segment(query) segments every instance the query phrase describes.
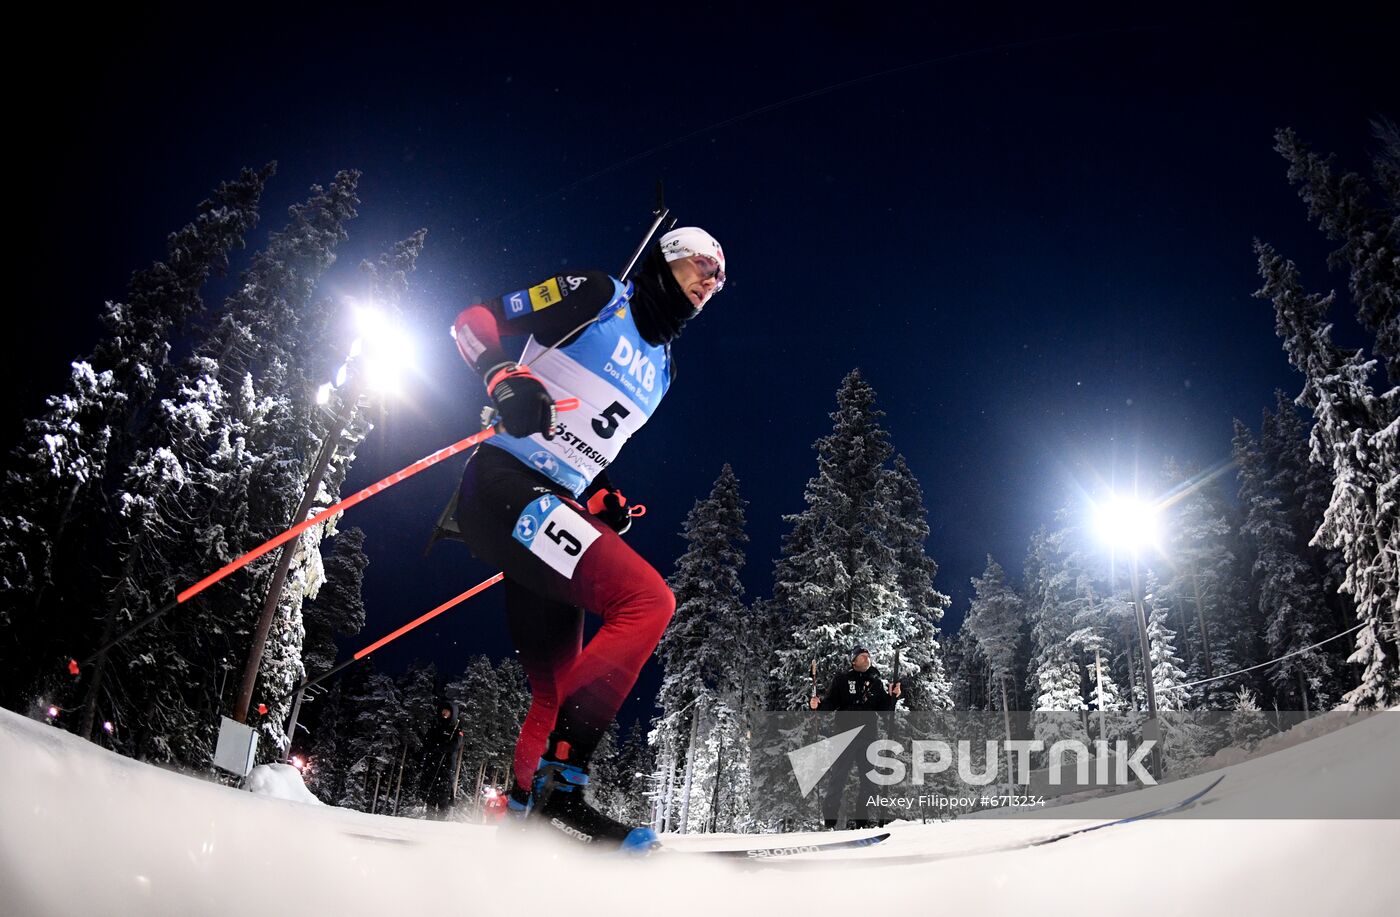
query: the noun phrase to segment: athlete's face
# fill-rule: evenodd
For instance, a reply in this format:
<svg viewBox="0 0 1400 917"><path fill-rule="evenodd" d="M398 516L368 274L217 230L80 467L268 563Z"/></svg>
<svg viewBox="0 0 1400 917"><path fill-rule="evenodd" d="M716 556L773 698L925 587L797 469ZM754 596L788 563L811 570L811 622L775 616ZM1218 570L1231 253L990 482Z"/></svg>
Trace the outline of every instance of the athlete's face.
<svg viewBox="0 0 1400 917"><path fill-rule="evenodd" d="M719 270L718 261L703 255L694 255L669 262L671 270L677 282L693 303L697 310L701 310L713 295L718 285L717 275Z"/></svg>
<svg viewBox="0 0 1400 917"><path fill-rule="evenodd" d="M871 660L868 653L862 653L854 658L853 665L854 670L858 672L864 672L870 668Z"/></svg>

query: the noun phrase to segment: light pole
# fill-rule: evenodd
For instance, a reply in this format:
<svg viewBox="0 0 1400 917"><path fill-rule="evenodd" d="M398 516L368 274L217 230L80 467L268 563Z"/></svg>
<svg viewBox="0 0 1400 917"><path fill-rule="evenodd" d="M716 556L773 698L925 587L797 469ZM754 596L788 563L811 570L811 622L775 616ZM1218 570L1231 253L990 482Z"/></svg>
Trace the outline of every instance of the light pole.
<svg viewBox="0 0 1400 917"><path fill-rule="evenodd" d="M1118 497L1099 509L1097 521L1100 537L1113 549L1126 548L1131 556L1131 584L1143 662L1143 680L1145 684L1148 709L1148 720L1144 727L1144 738L1154 740L1150 766L1154 779L1160 779L1163 772L1161 756L1161 732L1156 701L1147 621L1143 599L1140 592L1139 555L1142 548L1153 543L1156 536L1156 507L1138 500Z"/></svg>
<svg viewBox="0 0 1400 917"><path fill-rule="evenodd" d="M307 518L314 504L326 472L357 410L362 393L367 388L383 391L391 390L396 383L399 370L411 360L411 349L406 339L377 310L355 307L355 319L361 335L352 345L349 360L338 369L334 382L323 385L317 392L317 404L326 405L334 389L342 389L341 405L323 441L292 522L296 524ZM245 723L271 627L291 563L302 540L295 537L283 546L257 623L236 702L233 719ZM299 691L296 701L299 707L301 696Z"/></svg>

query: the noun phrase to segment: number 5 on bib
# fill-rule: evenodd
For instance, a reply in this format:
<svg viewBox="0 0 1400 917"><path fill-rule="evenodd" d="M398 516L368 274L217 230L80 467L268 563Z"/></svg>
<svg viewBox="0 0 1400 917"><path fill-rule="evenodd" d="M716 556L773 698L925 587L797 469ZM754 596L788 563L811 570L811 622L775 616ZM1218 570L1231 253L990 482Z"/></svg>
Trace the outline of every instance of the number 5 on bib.
<svg viewBox="0 0 1400 917"><path fill-rule="evenodd" d="M571 578L579 560L600 534L587 520L557 496L546 495L527 505L518 518L513 531L514 538L557 572L567 578Z"/></svg>

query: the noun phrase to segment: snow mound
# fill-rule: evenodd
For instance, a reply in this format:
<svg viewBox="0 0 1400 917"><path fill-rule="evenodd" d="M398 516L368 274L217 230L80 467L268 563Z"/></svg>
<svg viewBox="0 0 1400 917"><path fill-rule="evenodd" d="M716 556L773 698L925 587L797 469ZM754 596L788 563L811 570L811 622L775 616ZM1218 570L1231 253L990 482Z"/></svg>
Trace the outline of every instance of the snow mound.
<svg viewBox="0 0 1400 917"><path fill-rule="evenodd" d="M268 764L255 767L246 779L244 789L258 795L286 801L318 805L325 805L306 788L300 773L295 767L285 764Z"/></svg>
<svg viewBox="0 0 1400 917"><path fill-rule="evenodd" d="M896 823L883 844L842 854L806 854L769 862L732 862L683 852L752 845L754 839L709 835L663 837L667 850L640 863L480 825L377 816L245 792L124 758L53 727L0 709L0 914L314 915L448 914L595 917L712 917L716 912L753 915L936 914L1077 915L1127 909L1133 916L1220 914L1343 914L1354 917L1394 913L1393 864L1400 840L1400 814L1400 782L1389 779L1400 756L1400 713L1386 713L1237 766L1193 810L1035 846L1036 841L1103 820L1103 799L1062 807L1054 818L968 818L940 824ZM1333 818L1257 818L1284 809L1300 783L1327 793ZM1176 801L1215 779L1204 775L1134 792L1142 812ZM839 834L766 836L768 845L833 841Z"/></svg>
<svg viewBox="0 0 1400 917"><path fill-rule="evenodd" d="M1294 725L1285 731L1268 735L1250 749L1228 746L1197 762L1189 769L1189 773L1198 774L1222 769L1280 751L1292 748L1353 724L1353 714L1346 711L1338 710L1317 715Z"/></svg>

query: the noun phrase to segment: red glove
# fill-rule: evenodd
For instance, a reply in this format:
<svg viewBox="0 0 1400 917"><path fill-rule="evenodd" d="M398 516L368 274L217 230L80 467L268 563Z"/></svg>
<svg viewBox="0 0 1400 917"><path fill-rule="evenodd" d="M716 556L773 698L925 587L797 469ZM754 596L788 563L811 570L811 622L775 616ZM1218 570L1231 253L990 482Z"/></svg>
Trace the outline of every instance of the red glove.
<svg viewBox="0 0 1400 917"><path fill-rule="evenodd" d="M630 528L633 508L628 508L626 497L617 489L600 489L589 498L587 505L589 512L619 534L623 534ZM642 510L643 508L639 506L634 509Z"/></svg>

